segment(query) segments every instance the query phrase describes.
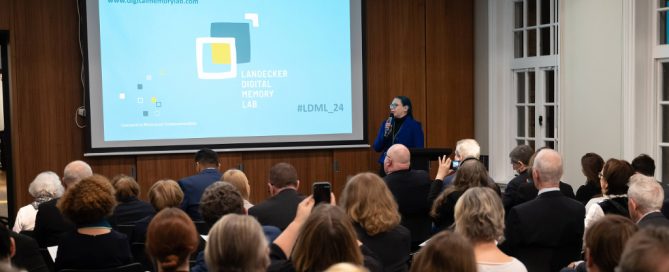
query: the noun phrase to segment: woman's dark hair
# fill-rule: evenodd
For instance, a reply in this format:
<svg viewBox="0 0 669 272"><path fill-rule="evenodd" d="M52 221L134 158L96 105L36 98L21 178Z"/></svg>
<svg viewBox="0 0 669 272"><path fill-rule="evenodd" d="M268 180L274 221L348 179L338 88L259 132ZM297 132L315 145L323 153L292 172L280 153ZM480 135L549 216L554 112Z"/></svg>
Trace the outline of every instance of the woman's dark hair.
<svg viewBox="0 0 669 272"><path fill-rule="evenodd" d="M411 117L412 118L414 118L412 112L413 114L411 101L408 97L404 96L396 96L395 98L400 100L402 102L403 106L408 106L408 108L407 115Z"/></svg>
<svg viewBox="0 0 669 272"><path fill-rule="evenodd" d="M602 170L604 163L602 157L595 153L587 153L581 157L581 162L582 170L587 179L586 183L594 185L598 188L600 188L599 179L598 175Z"/></svg>
<svg viewBox="0 0 669 272"><path fill-rule="evenodd" d="M637 225L628 218L618 215L606 215L606 216L594 222L586 231L585 236L584 243L587 253L590 257L590 261L599 268L599 271L609 271L613 272L620 260L623 250L628 239L635 234L638 229Z"/></svg>
<svg viewBox="0 0 669 272"><path fill-rule="evenodd" d="M431 215L434 218L438 218L442 215L439 214L439 209L445 202L450 194L456 192L464 193L467 189L475 187L490 187L488 184L488 174L484 164L478 160L472 158L462 162L456 173L452 184L448 185L446 189L436 198L432 206Z"/></svg>
<svg viewBox="0 0 669 272"><path fill-rule="evenodd" d="M611 195L617 195L626 194L628 190L627 182L629 182L629 178L635 173L631 165L627 161L623 160L614 159L612 158L607 161L604 166L602 170L603 179L607 182L607 187L605 192L601 192L604 194Z"/></svg>
<svg viewBox="0 0 669 272"><path fill-rule="evenodd" d="M359 265L363 265L363 256L357 241L357 234L351 222L351 220L341 208L327 204L321 204L313 208L311 213L302 226L295 243L291 258L296 271L300 272L311 271L322 271L334 264L342 262L347 262ZM326 241L327 245L322 244Z"/></svg>

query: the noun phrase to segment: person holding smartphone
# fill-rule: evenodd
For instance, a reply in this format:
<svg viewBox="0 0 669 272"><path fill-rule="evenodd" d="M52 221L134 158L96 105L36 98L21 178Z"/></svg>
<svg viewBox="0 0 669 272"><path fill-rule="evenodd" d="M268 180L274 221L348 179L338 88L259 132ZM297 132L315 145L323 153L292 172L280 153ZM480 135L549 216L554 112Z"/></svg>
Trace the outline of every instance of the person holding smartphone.
<svg viewBox="0 0 669 272"><path fill-rule="evenodd" d="M383 178L386 174L383 168L383 163L387 152L390 147L395 144L402 144L408 148L424 148L424 134L422 128L421 123L415 120L412 113L412 107L410 99L405 96L396 96L389 105L390 111L390 116L382 122L375 140L372 146L376 152L381 152L378 162L381 166L379 173Z"/></svg>

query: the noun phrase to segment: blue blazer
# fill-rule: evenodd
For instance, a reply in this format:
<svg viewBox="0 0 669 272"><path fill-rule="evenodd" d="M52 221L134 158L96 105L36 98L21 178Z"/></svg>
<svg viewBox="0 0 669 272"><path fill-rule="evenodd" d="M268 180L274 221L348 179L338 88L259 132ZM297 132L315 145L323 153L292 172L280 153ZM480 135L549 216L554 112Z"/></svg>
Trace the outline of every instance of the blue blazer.
<svg viewBox="0 0 669 272"><path fill-rule="evenodd" d="M184 198L181 204L181 209L185 211L190 216L193 221L199 221L203 220L199 212L199 206L200 200L204 191L207 187L215 182L220 180L222 174L216 169L206 169L195 175L184 178L178 182L184 194Z"/></svg>
<svg viewBox="0 0 669 272"><path fill-rule="evenodd" d="M424 134L420 123L414 120L411 116L407 116L395 136L389 135L388 137L384 137L384 133L386 120L382 122L376 138L374 142L373 147L376 152L382 152L378 160L378 162L382 165L385 158L387 150L394 144L402 144L409 148L424 148Z"/></svg>

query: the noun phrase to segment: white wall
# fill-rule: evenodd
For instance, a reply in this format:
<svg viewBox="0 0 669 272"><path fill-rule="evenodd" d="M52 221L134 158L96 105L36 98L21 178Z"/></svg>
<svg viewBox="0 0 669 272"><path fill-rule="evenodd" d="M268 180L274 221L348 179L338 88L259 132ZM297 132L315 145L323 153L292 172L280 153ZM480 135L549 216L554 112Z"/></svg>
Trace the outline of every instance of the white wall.
<svg viewBox="0 0 669 272"><path fill-rule="evenodd" d="M606 160L612 157L621 158L623 150L623 100L622 74L623 38L622 34L623 24L623 0L562 0L560 17L561 35L560 67L561 131L561 150L563 155L565 170L564 181L570 183L575 189L586 180L581 173L580 157L587 152L596 152Z"/></svg>

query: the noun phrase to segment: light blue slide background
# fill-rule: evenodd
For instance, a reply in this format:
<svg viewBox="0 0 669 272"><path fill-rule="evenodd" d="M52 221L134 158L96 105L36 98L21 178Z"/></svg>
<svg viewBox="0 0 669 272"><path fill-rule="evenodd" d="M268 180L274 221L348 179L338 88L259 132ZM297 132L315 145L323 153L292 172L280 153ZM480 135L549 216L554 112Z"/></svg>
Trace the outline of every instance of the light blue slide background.
<svg viewBox="0 0 669 272"><path fill-rule="evenodd" d="M332 0L314 1L283 0L279 1L245 0L200 0L196 5L132 4L110 4L103 0L99 2L103 99L104 141L259 136L352 133L351 84L351 55L349 1ZM211 22L250 22L244 19L244 13L258 13L260 26L256 28L250 27L251 49L251 62L238 64L238 78L218 80L198 80L195 49L196 37L210 37ZM274 94L272 98L257 98L258 109L242 109L242 102L249 99L242 98L241 75L242 70L288 70L288 78L269 78ZM343 104L344 112L328 113L317 112L305 113L297 112L297 104L326 104L330 111L334 110L334 104ZM178 123L193 122L197 126L155 126L123 127L122 124L167 123ZM155 96L162 106L157 108L150 98ZM138 96L143 98L143 104L136 103ZM126 99L119 99L119 93L125 93ZM136 87L142 83L142 90ZM148 110L148 117L142 114Z"/></svg>

